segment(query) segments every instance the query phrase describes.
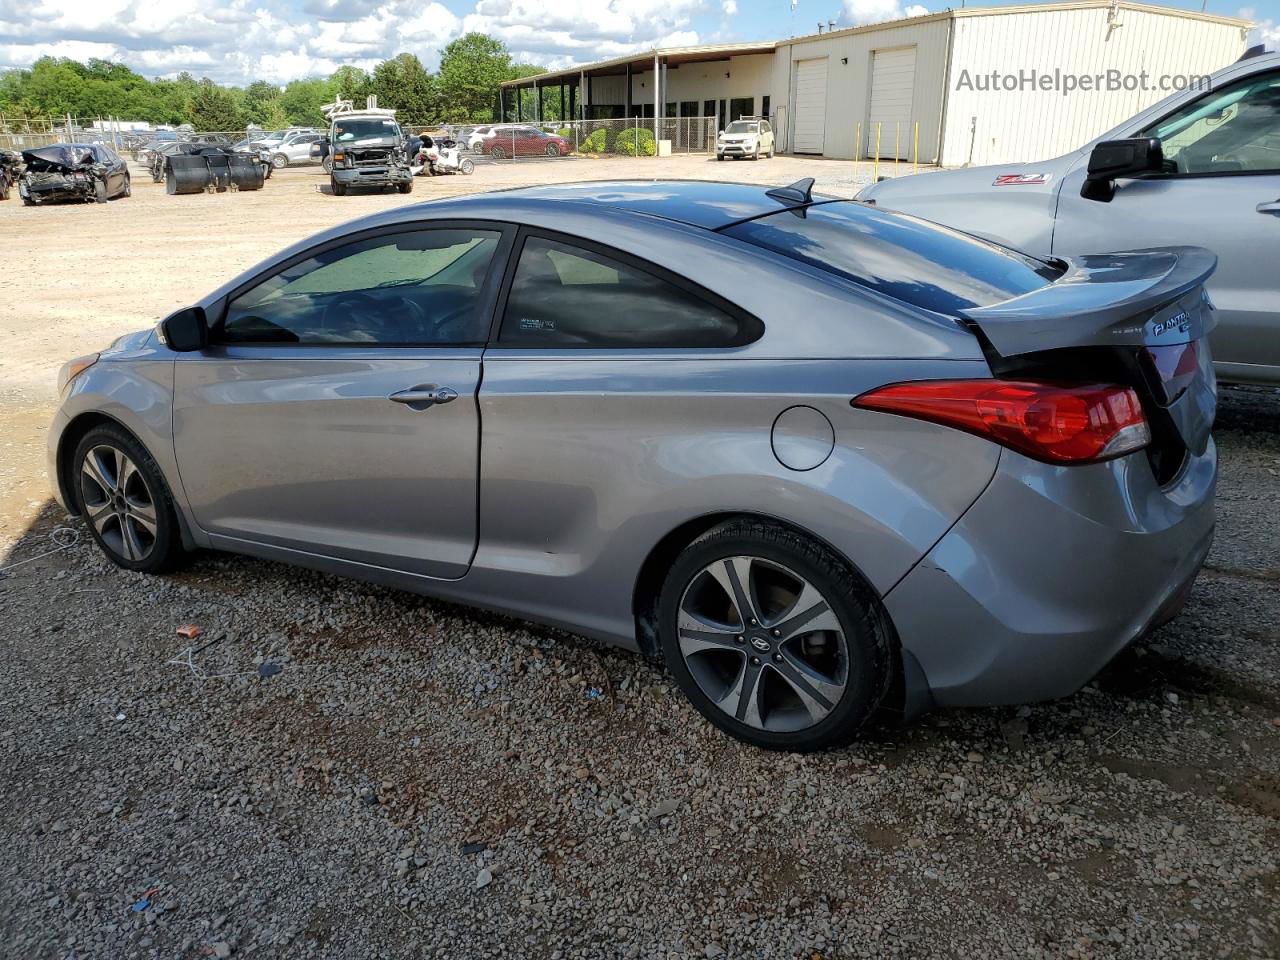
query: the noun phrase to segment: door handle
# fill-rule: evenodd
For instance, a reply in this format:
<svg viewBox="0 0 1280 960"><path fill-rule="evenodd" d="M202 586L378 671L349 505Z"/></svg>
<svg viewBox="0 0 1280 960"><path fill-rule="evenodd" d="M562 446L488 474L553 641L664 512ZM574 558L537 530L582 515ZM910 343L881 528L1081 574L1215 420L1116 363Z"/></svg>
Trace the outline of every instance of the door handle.
<svg viewBox="0 0 1280 960"><path fill-rule="evenodd" d="M1275 201L1260 203L1255 207L1257 213L1264 214L1280 214L1280 200Z"/></svg>
<svg viewBox="0 0 1280 960"><path fill-rule="evenodd" d="M407 405L414 409L421 410L436 404L449 403L460 395L452 387L427 385L405 389L392 394L387 398L391 401Z"/></svg>

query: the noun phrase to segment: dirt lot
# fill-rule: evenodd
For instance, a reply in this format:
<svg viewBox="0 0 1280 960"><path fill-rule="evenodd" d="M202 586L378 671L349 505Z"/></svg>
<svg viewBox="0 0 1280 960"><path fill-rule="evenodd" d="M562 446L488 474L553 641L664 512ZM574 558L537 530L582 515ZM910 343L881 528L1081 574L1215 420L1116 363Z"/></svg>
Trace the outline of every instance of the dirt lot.
<svg viewBox="0 0 1280 960"><path fill-rule="evenodd" d="M849 195L857 186L852 165L783 158L756 164L680 159L520 163L419 182L413 196L328 197L315 170L286 170L258 193L173 198L140 176L132 198L102 206L0 207L10 257L0 283L0 569L0 596L0 957L761 957L1278 957L1280 948L1280 397L1275 391L1226 389L1217 435L1222 458L1217 545L1182 617L1121 657L1076 697L1032 708L937 713L906 730L879 728L850 750L803 758L765 754L729 741L701 721L657 668L585 641L410 596L254 560L205 554L168 579L125 574L104 562L86 538L49 554L61 515L49 504L42 449L59 363L157 319L281 246L342 219L443 194L539 181L651 175L787 182L812 175L827 192ZM209 646L188 656L174 626L198 622Z"/></svg>

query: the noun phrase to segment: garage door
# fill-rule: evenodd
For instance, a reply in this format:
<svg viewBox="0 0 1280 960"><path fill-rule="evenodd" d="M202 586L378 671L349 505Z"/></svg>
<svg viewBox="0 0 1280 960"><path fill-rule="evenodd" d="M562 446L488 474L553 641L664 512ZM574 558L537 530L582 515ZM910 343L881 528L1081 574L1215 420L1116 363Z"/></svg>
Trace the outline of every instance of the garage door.
<svg viewBox="0 0 1280 960"><path fill-rule="evenodd" d="M867 156L875 156L877 124L880 132L879 157L891 158L910 159L912 139L913 105L916 47L873 51L872 82L867 140Z"/></svg>
<svg viewBox="0 0 1280 960"><path fill-rule="evenodd" d="M824 149L827 85L827 58L802 60L797 63L796 90L796 101L794 119L794 132L792 152L797 153L822 154Z"/></svg>

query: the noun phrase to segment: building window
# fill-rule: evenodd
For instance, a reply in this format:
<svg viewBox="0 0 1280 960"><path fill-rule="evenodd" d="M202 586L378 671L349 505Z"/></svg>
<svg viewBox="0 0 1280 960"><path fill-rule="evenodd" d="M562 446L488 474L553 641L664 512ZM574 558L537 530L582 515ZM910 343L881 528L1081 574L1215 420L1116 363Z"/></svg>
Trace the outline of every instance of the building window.
<svg viewBox="0 0 1280 960"><path fill-rule="evenodd" d="M771 99L770 95L764 95L762 98L761 117L767 120L771 119L770 109L771 105Z"/></svg>

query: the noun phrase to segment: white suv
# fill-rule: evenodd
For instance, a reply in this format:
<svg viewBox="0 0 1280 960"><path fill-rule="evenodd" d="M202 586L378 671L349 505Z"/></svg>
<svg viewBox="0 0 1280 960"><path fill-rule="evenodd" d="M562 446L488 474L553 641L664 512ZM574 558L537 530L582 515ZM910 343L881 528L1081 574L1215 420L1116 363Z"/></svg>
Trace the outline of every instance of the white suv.
<svg viewBox="0 0 1280 960"><path fill-rule="evenodd" d="M762 156L772 157L774 153L774 135L770 122L764 119L755 117L743 117L732 122L718 135L716 143L716 153L717 159L748 157L757 160Z"/></svg>

